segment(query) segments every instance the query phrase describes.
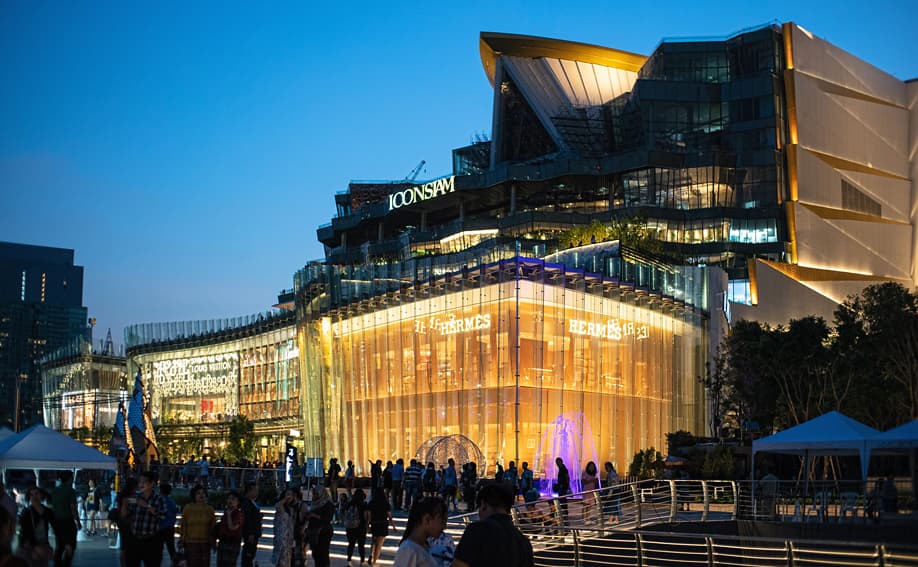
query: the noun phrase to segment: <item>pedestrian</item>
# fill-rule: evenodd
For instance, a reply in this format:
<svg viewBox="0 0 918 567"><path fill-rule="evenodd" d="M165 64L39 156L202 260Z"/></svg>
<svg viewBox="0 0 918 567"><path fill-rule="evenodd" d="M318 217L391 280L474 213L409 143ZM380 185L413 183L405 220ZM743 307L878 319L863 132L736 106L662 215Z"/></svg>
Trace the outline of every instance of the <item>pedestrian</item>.
<svg viewBox="0 0 918 567"><path fill-rule="evenodd" d="M20 531L18 549L18 555L32 567L46 567L52 558L54 553L49 541L49 528L54 517L52 510L43 504L43 492L38 486L30 488L27 493L29 504L22 512L19 519Z"/></svg>
<svg viewBox="0 0 918 567"><path fill-rule="evenodd" d="M307 528L307 538L311 549L315 567L330 567L330 547L333 534L332 522L335 512L335 506L328 494L322 487L313 487L311 505L309 511L309 518Z"/></svg>
<svg viewBox="0 0 918 567"><path fill-rule="evenodd" d="M366 521L369 524L372 538L370 558L369 564L373 565L377 562L384 542L390 526L394 527L391 513L391 509L383 490L376 490L373 494L365 512Z"/></svg>
<svg viewBox="0 0 918 567"><path fill-rule="evenodd" d="M365 516L366 508L366 496L363 490L358 488L354 491L353 495L349 501L344 520L347 539L347 561L350 562L353 555L354 546L356 546L360 557L361 566L365 561L365 547L367 531L367 521Z"/></svg>
<svg viewBox="0 0 918 567"><path fill-rule="evenodd" d="M412 458L409 463L409 467L406 469L404 478L405 486L405 498L404 507L410 510L413 503L418 498L420 487L421 478L423 473L423 468L416 459Z"/></svg>
<svg viewBox="0 0 918 567"><path fill-rule="evenodd" d="M514 525L509 513L514 501L514 496L505 484L495 483L484 487L478 493L478 513L480 520L472 523L465 530L455 551L454 567L484 567L489 566L512 567L530 567L534 565L534 559L532 547L528 539Z"/></svg>
<svg viewBox="0 0 918 567"><path fill-rule="evenodd" d="M350 499L354 490L356 482L356 476L354 464L351 460L348 460L344 475L345 485L346 490L348 498Z"/></svg>
<svg viewBox="0 0 918 567"><path fill-rule="evenodd" d="M428 540L438 538L445 528L448 514L447 503L442 499L437 497L420 499L410 510L404 534L399 546L393 563L394 567L440 567L440 563L431 555Z"/></svg>
<svg viewBox="0 0 918 567"><path fill-rule="evenodd" d="M214 538L216 523L214 508L207 502L207 492L203 484L197 484L191 490L191 501L183 507L180 531L180 540L186 555L188 567L209 567L211 551L215 544Z"/></svg>
<svg viewBox="0 0 918 567"><path fill-rule="evenodd" d="M163 507L162 497L154 491L155 478L152 472L146 471L140 474L138 481L138 491L125 499L126 506L124 512L129 529L130 536L122 541L127 543L124 560L126 567L137 567L142 563L147 567L159 567L162 559L162 542L159 536L160 528L160 519L159 514Z"/></svg>
<svg viewBox="0 0 918 567"><path fill-rule="evenodd" d="M77 539L77 532L82 528L77 509L76 493L72 485L73 475L72 471L64 471L60 473L56 486L52 492L51 499L54 518L52 526L54 530L55 538L54 567L70 567L76 549Z"/></svg>
<svg viewBox="0 0 918 567"><path fill-rule="evenodd" d="M392 476L392 471L393 465L392 461L387 461L385 468L383 469L382 478L382 485L384 490L386 494L387 500L391 501L391 496L393 483Z"/></svg>
<svg viewBox="0 0 918 567"><path fill-rule="evenodd" d="M437 475L433 462L428 462L422 478L423 495L429 497L436 496L437 490Z"/></svg>
<svg viewBox="0 0 918 567"><path fill-rule="evenodd" d="M391 474L392 480L392 507L396 510L401 510L403 506L404 476L405 470L403 458L398 458L392 468Z"/></svg>
<svg viewBox="0 0 918 567"><path fill-rule="evenodd" d="M468 482L466 488L465 486L463 492L467 507L467 512L473 512L477 505L477 501L476 499L478 486L477 467L477 463L473 461L467 463L468 469Z"/></svg>
<svg viewBox="0 0 918 567"><path fill-rule="evenodd" d="M604 487L606 489L605 504L606 521L610 523L618 523L621 516L621 508L620 497L618 493L618 487L620 479L612 462L608 461L604 465L605 472Z"/></svg>
<svg viewBox="0 0 918 567"><path fill-rule="evenodd" d="M328 483L330 495L333 502L336 502L338 498L337 493L338 485L340 477L341 468L338 462L337 458L331 458L329 462L328 475Z"/></svg>
<svg viewBox="0 0 918 567"><path fill-rule="evenodd" d="M505 483L510 487L515 497L518 490L519 473L515 461L510 461L508 467L504 473L502 480Z"/></svg>
<svg viewBox="0 0 918 567"><path fill-rule="evenodd" d="M555 491L559 497L565 496L571 492L571 489L569 472L561 457L557 457L555 461L557 469L557 474L555 486Z"/></svg>
<svg viewBox="0 0 918 567"><path fill-rule="evenodd" d="M292 561L292 553L294 545L294 527L292 513L290 507L295 501L294 489L288 488L283 493L280 500L275 504L274 531L272 562L275 567L291 567Z"/></svg>
<svg viewBox="0 0 918 567"><path fill-rule="evenodd" d="M582 509L581 517L584 523L590 521L596 500L598 495L595 491L599 489L598 470L595 462L589 460L581 475Z"/></svg>
<svg viewBox="0 0 918 567"><path fill-rule="evenodd" d="M523 495L524 501L529 502L533 500L531 492L535 490L534 483L534 476L533 472L529 467L528 462L524 461L522 464L522 470L520 474L520 493ZM537 501L538 496L534 497ZM538 493L536 490L536 496Z"/></svg>
<svg viewBox="0 0 918 567"><path fill-rule="evenodd" d="M86 530L86 535L91 536L96 535L97 531L97 517L99 512L100 504L102 497L102 493L101 489L97 487L94 479L88 480L88 486L85 504L87 521Z"/></svg>
<svg viewBox="0 0 918 567"><path fill-rule="evenodd" d="M163 503L161 512L160 527L160 538L166 549L172 563L174 563L176 554L175 541L175 530L177 514L177 505L171 496L172 486L168 483L160 483L160 493Z"/></svg>
<svg viewBox="0 0 918 567"><path fill-rule="evenodd" d="M344 521L344 514L346 510L348 502L347 494L341 493L335 503L334 524L339 525L343 525Z"/></svg>
<svg viewBox="0 0 918 567"><path fill-rule="evenodd" d="M457 500L458 486L458 478L455 466L455 462L453 458L448 458L448 465L443 474L444 496L448 508L451 503L453 512L458 512Z"/></svg>
<svg viewBox="0 0 918 567"><path fill-rule="evenodd" d="M371 461L371 499L374 497L377 490L382 487L382 460L376 460L375 463Z"/></svg>
<svg viewBox="0 0 918 567"><path fill-rule="evenodd" d="M132 477L126 479L120 491L115 495L114 500L115 506L109 515L110 523L110 531L117 527L117 533L120 538L119 563L120 567L125 567L127 563L127 549L132 549L133 545L131 534L131 519L128 515L127 510L129 500L134 499L139 483L138 479Z"/></svg>
<svg viewBox="0 0 918 567"><path fill-rule="evenodd" d="M568 470L561 457L557 457L555 461L557 468L557 479L555 485L555 490L559 498L559 502L562 522L567 518L567 500L566 495L571 493L570 477Z"/></svg>
<svg viewBox="0 0 918 567"><path fill-rule="evenodd" d="M28 563L19 557L15 556L12 551L12 541L16 531L16 520L14 516L11 516L8 510L5 506L0 506L0 566L5 567L28 567Z"/></svg>
<svg viewBox="0 0 918 567"><path fill-rule="evenodd" d="M10 495L7 491L1 477L0 480L0 507L6 510L12 521L15 527L18 506L16 501Z"/></svg>
<svg viewBox="0 0 918 567"><path fill-rule="evenodd" d="M209 488L210 469L210 464L207 455L203 455L199 464L199 468L200 482L206 490Z"/></svg>
<svg viewBox="0 0 918 567"><path fill-rule="evenodd" d="M253 482L245 483L241 507L243 513L242 546L241 567L252 567L257 550L257 544L262 534L262 515L255 501L258 495L258 488L257 484Z"/></svg>
<svg viewBox="0 0 918 567"><path fill-rule="evenodd" d="M240 551L244 521L244 514L240 507L241 497L237 491L230 491L227 496L224 514L218 525L217 567L235 567Z"/></svg>

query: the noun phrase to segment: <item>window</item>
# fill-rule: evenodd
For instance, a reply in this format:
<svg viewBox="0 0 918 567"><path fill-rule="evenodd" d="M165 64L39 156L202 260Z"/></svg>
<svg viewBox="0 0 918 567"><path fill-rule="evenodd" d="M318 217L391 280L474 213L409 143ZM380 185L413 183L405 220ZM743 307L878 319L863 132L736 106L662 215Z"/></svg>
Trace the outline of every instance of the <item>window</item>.
<svg viewBox="0 0 918 567"><path fill-rule="evenodd" d="M842 199L842 207L847 210L865 213L875 216L882 216L882 209L880 203L874 200L846 180L841 179Z"/></svg>

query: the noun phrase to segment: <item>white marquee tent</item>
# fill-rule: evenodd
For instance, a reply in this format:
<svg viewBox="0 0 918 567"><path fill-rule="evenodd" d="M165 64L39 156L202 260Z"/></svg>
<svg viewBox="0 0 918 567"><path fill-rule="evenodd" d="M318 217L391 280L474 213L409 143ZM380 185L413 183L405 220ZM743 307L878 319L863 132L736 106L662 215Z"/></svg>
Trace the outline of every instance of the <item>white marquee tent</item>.
<svg viewBox="0 0 918 567"><path fill-rule="evenodd" d="M39 424L20 433L6 438L0 441L0 467L5 477L6 469L47 470L64 470L95 469L115 470L117 466L116 459L58 432Z"/></svg>

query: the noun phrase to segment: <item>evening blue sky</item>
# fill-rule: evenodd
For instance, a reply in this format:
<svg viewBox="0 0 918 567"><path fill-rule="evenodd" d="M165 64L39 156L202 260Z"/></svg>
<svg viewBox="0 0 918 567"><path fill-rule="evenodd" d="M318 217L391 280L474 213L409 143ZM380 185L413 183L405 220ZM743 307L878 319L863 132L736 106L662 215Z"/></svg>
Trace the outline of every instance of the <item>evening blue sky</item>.
<svg viewBox="0 0 918 567"><path fill-rule="evenodd" d="M228 317L268 310L280 289L292 287L292 273L306 262L324 256L315 231L334 216L333 193L345 190L350 179L404 179L421 159L428 161L420 179L449 174L452 149L468 144L476 134L491 135L492 90L480 65L478 32L495 31L561 38L649 54L664 37L721 36L764 23L792 21L902 80L918 77L918 2L583 2L558 0L518 2L332 3L122 2L2 2L0 13L0 240L72 248L85 271L84 303L98 320L97 340L110 326L119 344L123 326L131 323Z"/></svg>

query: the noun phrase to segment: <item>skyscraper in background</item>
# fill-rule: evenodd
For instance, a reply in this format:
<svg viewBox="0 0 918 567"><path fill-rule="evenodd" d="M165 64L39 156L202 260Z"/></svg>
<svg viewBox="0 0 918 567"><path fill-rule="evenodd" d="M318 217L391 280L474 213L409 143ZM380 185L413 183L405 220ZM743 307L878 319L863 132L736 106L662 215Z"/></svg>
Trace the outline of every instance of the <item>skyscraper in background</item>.
<svg viewBox="0 0 918 567"><path fill-rule="evenodd" d="M87 336L87 309L82 306L83 280L83 267L74 265L74 250L68 249L0 242L0 425L21 429L28 425L42 422L42 392L39 368L39 360L42 356L70 343L79 336Z"/></svg>

